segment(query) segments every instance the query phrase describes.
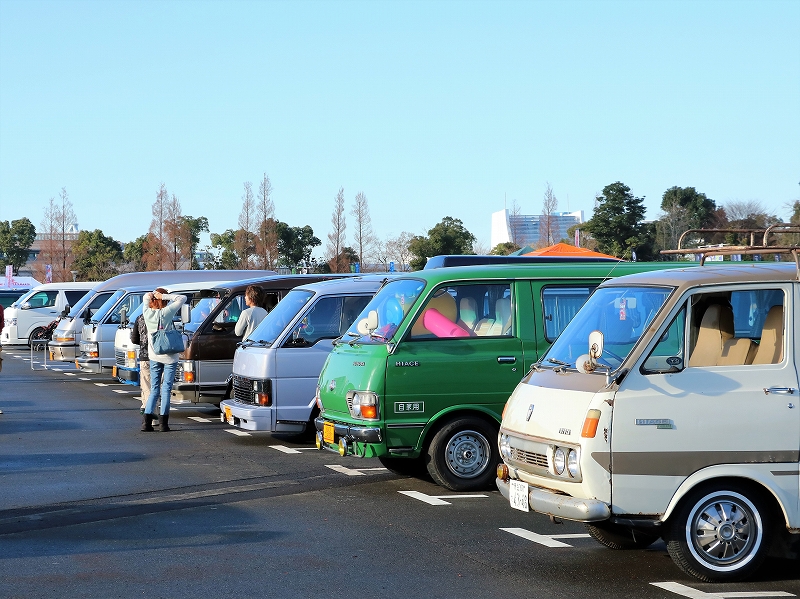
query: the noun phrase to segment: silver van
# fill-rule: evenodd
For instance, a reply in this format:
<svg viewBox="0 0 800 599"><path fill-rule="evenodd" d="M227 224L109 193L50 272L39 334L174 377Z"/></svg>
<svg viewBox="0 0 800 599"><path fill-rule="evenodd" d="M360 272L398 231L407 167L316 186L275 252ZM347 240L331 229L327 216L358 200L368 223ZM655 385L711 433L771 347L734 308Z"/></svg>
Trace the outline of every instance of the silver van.
<svg viewBox="0 0 800 599"><path fill-rule="evenodd" d="M289 292L234 354L231 397L221 402L221 418L229 424L246 430L298 434L313 428L313 419L316 414L315 391L320 372L337 338L344 334L372 297L388 278L383 274L323 282L300 286Z"/></svg>

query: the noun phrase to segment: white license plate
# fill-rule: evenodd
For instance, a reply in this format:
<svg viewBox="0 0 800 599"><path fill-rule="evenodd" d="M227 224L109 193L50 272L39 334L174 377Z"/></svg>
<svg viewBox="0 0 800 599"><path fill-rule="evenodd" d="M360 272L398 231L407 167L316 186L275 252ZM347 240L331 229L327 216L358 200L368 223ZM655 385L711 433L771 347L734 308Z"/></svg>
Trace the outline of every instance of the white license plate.
<svg viewBox="0 0 800 599"><path fill-rule="evenodd" d="M529 512L529 494L528 496L529 485L524 482L516 480L510 480L509 496L510 506L515 509L526 512Z"/></svg>

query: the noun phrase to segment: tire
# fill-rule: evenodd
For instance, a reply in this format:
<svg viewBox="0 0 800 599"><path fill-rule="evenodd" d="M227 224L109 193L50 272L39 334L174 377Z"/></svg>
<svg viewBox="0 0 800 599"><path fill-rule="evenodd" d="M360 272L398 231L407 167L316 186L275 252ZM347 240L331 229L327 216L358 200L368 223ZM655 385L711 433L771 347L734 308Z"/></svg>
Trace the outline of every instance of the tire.
<svg viewBox="0 0 800 599"><path fill-rule="evenodd" d="M31 333L28 340L28 346L31 346L33 341L37 341L41 339L43 334L45 333L45 329L42 327L36 327Z"/></svg>
<svg viewBox="0 0 800 599"><path fill-rule="evenodd" d="M736 482L700 488L688 495L670 518L665 538L669 554L678 567L684 572L706 582L727 582L740 580L754 574L769 552L771 542L772 518L769 505L762 492Z"/></svg>
<svg viewBox="0 0 800 599"><path fill-rule="evenodd" d="M496 425L475 417L462 417L446 424L435 434L428 448L428 472L437 484L453 491L473 491L495 488L496 467L500 460L499 452L496 441L498 430Z"/></svg>
<svg viewBox="0 0 800 599"><path fill-rule="evenodd" d="M403 476L420 477L424 476L427 472L425 464L422 458L405 458L385 456L379 456L380 463L392 473Z"/></svg>
<svg viewBox="0 0 800 599"><path fill-rule="evenodd" d="M586 524L587 531L592 538L601 544L611 549L618 550L644 549L659 539L658 534L651 534L633 530L610 522L602 522L604 523Z"/></svg>

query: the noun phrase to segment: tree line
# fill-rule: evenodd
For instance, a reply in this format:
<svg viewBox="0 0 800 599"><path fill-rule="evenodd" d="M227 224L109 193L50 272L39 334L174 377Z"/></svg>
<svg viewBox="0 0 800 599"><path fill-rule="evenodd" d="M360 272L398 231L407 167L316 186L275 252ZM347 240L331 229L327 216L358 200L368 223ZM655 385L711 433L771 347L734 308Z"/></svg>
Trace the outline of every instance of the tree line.
<svg viewBox="0 0 800 599"><path fill-rule="evenodd" d="M428 257L441 254L512 253L530 244L517 226L521 209L514 200L510 212L510 241L490 249L477 246L476 238L458 218L447 216L421 236L402 231L398 236L381 239L373 232L367 196L358 191L348 213L345 192L341 186L336 195L323 259L318 261L310 255L322 243L309 225L292 226L275 218L272 183L265 172L255 193L251 181L243 183L242 206L235 228L211 233L207 217L184 215L178 195L169 193L164 182L160 185L151 209L152 218L148 232L123 245L98 229L75 232L77 218L65 187L57 198L50 198L38 230L39 254L33 268L36 279L45 280L45 265L51 265L53 280L104 280L121 272L190 269L302 269L309 272L351 272L358 264L361 271L388 271L393 262L395 270L422 269ZM644 197L636 197L628 186L619 181L606 186L596 198L592 216L587 222L571 227L562 240L555 218L559 200L548 182L541 209L537 246L546 246L557 242L574 243L576 228L579 245L624 259L661 260L659 250L676 248L680 235L688 229L761 228L783 221L756 201L734 201L721 206L693 187L672 187L663 192L658 219L645 221ZM0 265L11 264L16 274L25 263L38 232L28 217L12 221L0 221ZM734 234L709 234L694 236L693 243L747 244L747 240ZM790 213L788 222L800 225L800 200L785 204ZM202 232L210 233L210 245L198 249ZM352 235L348 238L348 215L351 219Z"/></svg>

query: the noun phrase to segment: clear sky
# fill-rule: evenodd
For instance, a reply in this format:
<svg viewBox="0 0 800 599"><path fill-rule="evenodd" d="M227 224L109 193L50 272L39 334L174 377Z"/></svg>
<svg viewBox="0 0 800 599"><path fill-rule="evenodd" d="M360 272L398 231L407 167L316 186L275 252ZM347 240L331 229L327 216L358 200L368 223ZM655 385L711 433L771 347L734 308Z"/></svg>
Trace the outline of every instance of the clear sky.
<svg viewBox="0 0 800 599"><path fill-rule="evenodd" d="M786 204L800 197L800 1L530 1L322 2L0 0L0 221L28 217L38 227L49 199L66 187L81 229L98 229L124 243L148 231L152 205L161 182L180 199L185 215L208 217L212 233L236 227L245 180L256 189L264 172L271 178L277 218L293 226L311 225L324 246L337 191L343 186L349 210L358 191L367 195L375 232L383 237L406 231L421 235L447 215L457 218L488 247L491 213L516 200L525 214L538 214L548 181L563 210L583 210L590 218L595 195L606 185L620 180L646 202L648 218L658 218L661 196L670 186L693 186L717 202L758 200L771 212L787 218Z"/></svg>

